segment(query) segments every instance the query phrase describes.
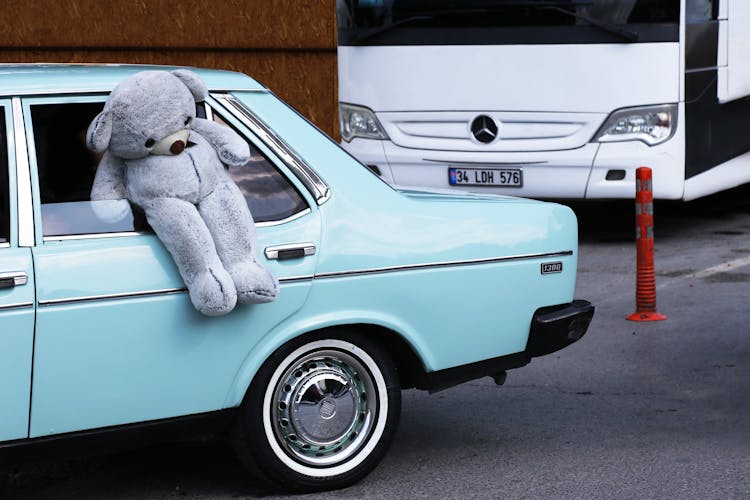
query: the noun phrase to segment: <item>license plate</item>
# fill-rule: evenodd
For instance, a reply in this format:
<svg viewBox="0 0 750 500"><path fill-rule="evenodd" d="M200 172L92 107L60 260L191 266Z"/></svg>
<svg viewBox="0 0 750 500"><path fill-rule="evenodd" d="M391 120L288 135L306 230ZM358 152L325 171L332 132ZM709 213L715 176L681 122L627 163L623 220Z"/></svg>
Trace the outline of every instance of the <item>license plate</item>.
<svg viewBox="0 0 750 500"><path fill-rule="evenodd" d="M522 169L490 169L449 167L448 172L450 185L483 186L522 187L523 183Z"/></svg>

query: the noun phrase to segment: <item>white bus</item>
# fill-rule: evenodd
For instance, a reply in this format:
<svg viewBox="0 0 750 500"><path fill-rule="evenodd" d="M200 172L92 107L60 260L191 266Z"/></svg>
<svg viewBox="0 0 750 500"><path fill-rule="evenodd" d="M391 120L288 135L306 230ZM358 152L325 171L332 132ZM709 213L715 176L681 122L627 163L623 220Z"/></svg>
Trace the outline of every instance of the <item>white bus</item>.
<svg viewBox="0 0 750 500"><path fill-rule="evenodd" d="M343 146L388 182L400 188L424 187L488 192L545 198L633 198L635 169L641 165L653 168L655 198L689 200L750 182L750 70L750 0L339 0L337 6L339 36L338 63L340 120Z"/></svg>

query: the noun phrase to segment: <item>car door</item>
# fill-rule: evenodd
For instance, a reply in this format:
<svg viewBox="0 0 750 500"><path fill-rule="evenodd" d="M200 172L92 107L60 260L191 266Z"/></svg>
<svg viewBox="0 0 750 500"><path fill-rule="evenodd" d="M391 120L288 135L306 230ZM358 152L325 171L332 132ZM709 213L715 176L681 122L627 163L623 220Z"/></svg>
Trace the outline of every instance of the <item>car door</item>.
<svg viewBox="0 0 750 500"><path fill-rule="evenodd" d="M98 158L82 147L83 133L106 96L28 98L24 103L29 155L35 182L35 212L37 244L33 251L36 271L38 302L30 433L33 437L221 410L226 403L227 393L249 351L269 330L301 307L307 297L315 266L315 254L287 260L265 257L264 249L305 241L314 249L320 237L320 221L315 203L273 153L251 136L253 157L249 165L230 172L245 194L258 223L258 256L281 281L280 297L270 304L240 305L228 316L209 318L195 311L170 255L140 216L125 201L92 203L88 196ZM109 217L106 223L100 217L103 212L120 217Z"/></svg>
<svg viewBox="0 0 750 500"><path fill-rule="evenodd" d="M22 210L31 211L30 198L31 194L28 172L16 173L16 166L13 134L8 132L13 130L11 104L6 100L0 100L0 442L28 437L28 426L34 323L34 275L29 241L19 242L19 218L23 223L30 222L19 216L19 204L23 205ZM17 185L23 189L19 200ZM19 177L26 182L15 182Z"/></svg>

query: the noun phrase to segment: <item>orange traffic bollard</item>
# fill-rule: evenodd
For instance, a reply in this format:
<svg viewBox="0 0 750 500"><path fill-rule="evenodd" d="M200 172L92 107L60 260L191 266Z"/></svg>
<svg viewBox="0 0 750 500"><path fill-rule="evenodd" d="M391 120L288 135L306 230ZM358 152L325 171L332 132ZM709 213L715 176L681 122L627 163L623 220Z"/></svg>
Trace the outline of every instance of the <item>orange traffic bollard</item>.
<svg viewBox="0 0 750 500"><path fill-rule="evenodd" d="M663 315L659 314L656 310L656 292L654 263L653 210L652 171L649 167L639 167L636 171L636 209L637 263L636 296L636 312L626 318L632 321L658 321L668 319Z"/></svg>

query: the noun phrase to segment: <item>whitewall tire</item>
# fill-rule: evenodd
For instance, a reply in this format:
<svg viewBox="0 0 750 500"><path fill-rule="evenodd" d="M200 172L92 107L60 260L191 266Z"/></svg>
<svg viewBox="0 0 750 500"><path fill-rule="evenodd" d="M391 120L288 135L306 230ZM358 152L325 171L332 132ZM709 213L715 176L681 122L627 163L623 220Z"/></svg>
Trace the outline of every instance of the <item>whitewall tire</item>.
<svg viewBox="0 0 750 500"><path fill-rule="evenodd" d="M363 335L341 332L326 335L322 333L291 341L272 355L258 372L245 397L234 432L234 443L243 461L255 475L287 489L306 491L340 488L354 483L372 470L384 455L395 432L400 414L400 389L397 372L391 359L380 345Z"/></svg>

